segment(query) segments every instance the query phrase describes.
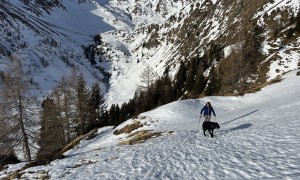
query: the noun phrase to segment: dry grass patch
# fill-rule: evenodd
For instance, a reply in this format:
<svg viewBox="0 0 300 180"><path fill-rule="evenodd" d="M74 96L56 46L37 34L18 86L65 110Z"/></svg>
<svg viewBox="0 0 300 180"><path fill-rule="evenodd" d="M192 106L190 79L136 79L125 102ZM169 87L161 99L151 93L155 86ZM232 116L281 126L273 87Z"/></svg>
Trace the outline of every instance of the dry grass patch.
<svg viewBox="0 0 300 180"><path fill-rule="evenodd" d="M133 124L129 124L122 128L118 130L116 130L112 133L115 135L117 135L125 133L129 134L134 130L139 129L137 128L143 127L143 123L142 125L139 121L135 121Z"/></svg>
<svg viewBox="0 0 300 180"><path fill-rule="evenodd" d="M131 134L126 138L131 138L126 140L125 140L118 143L118 145L130 145L142 143L151 138L155 138L160 136L164 133L160 132L152 132L149 130L141 130L143 131L139 131Z"/></svg>
<svg viewBox="0 0 300 180"><path fill-rule="evenodd" d="M47 173L49 172L43 172L38 175L38 179L43 180L47 180L51 178L51 176Z"/></svg>
<svg viewBox="0 0 300 180"><path fill-rule="evenodd" d="M35 161L28 163L23 167L15 171L9 173L8 177L2 179L8 180L17 179L21 179L21 176L25 173L24 170L25 170L32 167L42 165L44 165L39 163L40 162L33 162ZM37 174L38 172L40 176L44 178L41 179L50 179L50 176L47 171L38 171ZM30 171L30 172L27 173L35 173Z"/></svg>
<svg viewBox="0 0 300 180"><path fill-rule="evenodd" d="M78 137L64 147L61 151L57 153L56 158L58 158L65 152L73 148L80 143L80 141L84 139L85 138L93 136L97 133L98 129L95 129L93 130L88 133L84 135L82 135Z"/></svg>
<svg viewBox="0 0 300 180"><path fill-rule="evenodd" d="M43 180L47 180L51 178L48 172L49 171L40 170L38 171L29 171L26 173L33 174L37 174L36 177L36 179ZM22 177L21 178L22 180Z"/></svg>

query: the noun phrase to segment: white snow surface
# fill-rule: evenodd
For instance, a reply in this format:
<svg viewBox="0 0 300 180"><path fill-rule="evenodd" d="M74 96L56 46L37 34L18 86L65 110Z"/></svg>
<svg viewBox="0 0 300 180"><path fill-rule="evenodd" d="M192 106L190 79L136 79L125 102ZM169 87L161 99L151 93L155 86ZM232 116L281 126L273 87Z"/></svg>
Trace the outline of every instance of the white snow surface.
<svg viewBox="0 0 300 180"><path fill-rule="evenodd" d="M48 173L51 179L157 179L300 179L300 113L299 109L300 105L300 76L295 76L296 72L292 71L284 76L282 82L267 86L262 91L240 97L208 97L201 99L195 99L176 101L140 115L138 120L147 125L135 131L146 129L161 132L175 131L171 135L166 133L162 136L148 140L142 144L130 145L117 145L117 143L125 139L127 135L113 135L113 126L99 129L98 134L94 139L84 140L75 148L65 153L67 158L53 161L50 165L34 167L26 170L21 178L32 179L43 176L41 173ZM218 117L212 119L220 124L221 128L215 131L215 138L202 136L201 123L198 129L199 112L207 100L211 102ZM116 128L118 129L137 120L130 119ZM4 172L0 173L0 178L4 176Z"/></svg>
<svg viewBox="0 0 300 180"><path fill-rule="evenodd" d="M298 0L276 0L272 1L269 1L271 2L263 6L263 10L257 13L254 17L255 18L261 16L265 14L269 14L268 15L274 11L279 8L280 9L287 7L292 7L291 11L292 10L296 14L299 9L300 5L300 1Z"/></svg>

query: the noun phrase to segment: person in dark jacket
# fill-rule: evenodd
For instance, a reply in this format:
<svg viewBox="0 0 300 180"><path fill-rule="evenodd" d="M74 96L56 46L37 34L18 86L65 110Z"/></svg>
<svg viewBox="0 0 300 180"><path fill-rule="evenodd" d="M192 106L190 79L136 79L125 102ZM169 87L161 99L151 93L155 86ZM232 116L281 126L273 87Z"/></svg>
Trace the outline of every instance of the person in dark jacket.
<svg viewBox="0 0 300 180"><path fill-rule="evenodd" d="M212 107L210 102L207 102L206 104L202 109L200 113L200 117L201 119L203 113L204 121L210 121L212 112L215 117L216 115L214 111L213 107Z"/></svg>

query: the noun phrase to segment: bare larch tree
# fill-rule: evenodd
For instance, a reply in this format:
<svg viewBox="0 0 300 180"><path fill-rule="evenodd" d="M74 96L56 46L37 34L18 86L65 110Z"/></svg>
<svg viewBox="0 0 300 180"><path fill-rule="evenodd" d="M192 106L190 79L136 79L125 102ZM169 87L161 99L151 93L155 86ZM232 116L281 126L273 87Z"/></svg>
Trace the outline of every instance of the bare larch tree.
<svg viewBox="0 0 300 180"><path fill-rule="evenodd" d="M34 118L32 108L33 102L33 98L29 97L30 80L26 78L26 76L22 69L22 65L20 61L16 59L12 59L12 66L5 72L8 72L3 79L3 86L1 90L1 116L4 121L6 121L6 129L8 129L6 136L10 137L11 142L14 148L21 146L24 151L26 160L31 161L32 157L31 150L30 146L34 147L33 146L34 133L30 129L34 124Z"/></svg>

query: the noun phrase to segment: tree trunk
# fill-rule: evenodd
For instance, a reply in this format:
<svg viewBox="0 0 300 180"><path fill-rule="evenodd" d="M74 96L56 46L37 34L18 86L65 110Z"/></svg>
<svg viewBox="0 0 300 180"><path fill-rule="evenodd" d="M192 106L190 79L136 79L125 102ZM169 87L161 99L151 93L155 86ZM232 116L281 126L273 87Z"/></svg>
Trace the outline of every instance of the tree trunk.
<svg viewBox="0 0 300 180"><path fill-rule="evenodd" d="M29 143L26 131L25 130L24 121L23 114L22 99L20 95L19 97L19 121L20 125L23 138L24 147L25 149L26 159L27 161L31 161L31 154L30 150Z"/></svg>
<svg viewBox="0 0 300 180"><path fill-rule="evenodd" d="M69 110L68 112L69 106L67 98L67 94L65 93L65 89L63 90L64 92L64 108L65 114L66 118L65 116L66 124L67 138L67 142L68 144L71 140L70 133L70 123Z"/></svg>

